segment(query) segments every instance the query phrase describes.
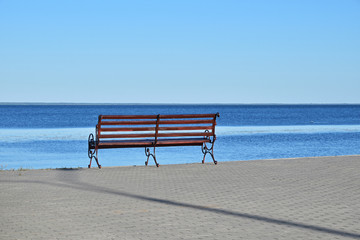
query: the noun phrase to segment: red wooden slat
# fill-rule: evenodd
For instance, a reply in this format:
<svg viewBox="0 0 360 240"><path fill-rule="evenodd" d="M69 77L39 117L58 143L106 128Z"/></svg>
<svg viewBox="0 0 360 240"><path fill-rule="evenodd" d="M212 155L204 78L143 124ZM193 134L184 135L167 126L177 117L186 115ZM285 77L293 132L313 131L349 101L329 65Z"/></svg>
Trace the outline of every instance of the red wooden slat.
<svg viewBox="0 0 360 240"><path fill-rule="evenodd" d="M109 128L103 127L102 126L101 131L106 132L120 132L125 131L123 132L140 131L155 131L155 127L133 127L117 128Z"/></svg>
<svg viewBox="0 0 360 240"><path fill-rule="evenodd" d="M98 148L99 146L100 150L102 148L119 148L138 147L142 147L146 146L149 147L154 145L154 141L150 140L121 140L119 141L105 141L99 142ZM206 142L210 142L210 139L200 138L191 138L177 139L173 139L169 138L171 139L161 139L157 142L157 146L189 146L202 145L202 143Z"/></svg>
<svg viewBox="0 0 360 240"><path fill-rule="evenodd" d="M159 131L176 130L208 130L212 129L212 126L187 126L185 127L159 127Z"/></svg>
<svg viewBox="0 0 360 240"><path fill-rule="evenodd" d="M103 125L155 125L156 123L156 121L102 121L98 124Z"/></svg>
<svg viewBox="0 0 360 240"><path fill-rule="evenodd" d="M160 119L173 119L190 118L215 118L213 117L217 114L180 114L176 115L160 115Z"/></svg>
<svg viewBox="0 0 360 240"><path fill-rule="evenodd" d="M160 115L160 119L169 119L180 118L178 119L185 118L215 118L213 117L217 114L175 114L171 115ZM157 115L101 115L102 119L156 119L157 117Z"/></svg>
<svg viewBox="0 0 360 240"><path fill-rule="evenodd" d="M214 119L210 119L212 120L164 120L166 121L160 120L159 123L160 125L165 124L163 125L168 124L175 124L179 125L184 124L212 124L214 123Z"/></svg>
<svg viewBox="0 0 360 240"><path fill-rule="evenodd" d="M155 134L102 134L98 136L100 137L98 138L142 138L151 137L155 137Z"/></svg>
<svg viewBox="0 0 360 240"><path fill-rule="evenodd" d="M171 146L188 145L202 145L202 143L206 142L210 142L210 140L208 139L203 138L201 139L167 139L163 140L159 139L157 143L157 145L162 146Z"/></svg>
<svg viewBox="0 0 360 240"><path fill-rule="evenodd" d="M213 134L209 132L201 132L203 133L195 132L185 132L181 133L177 132L179 133L160 133L159 132L158 137L179 137L196 136L213 136Z"/></svg>
<svg viewBox="0 0 360 240"><path fill-rule="evenodd" d="M156 119L157 117L157 115L102 115L102 119L120 119L118 120L125 119Z"/></svg>
<svg viewBox="0 0 360 240"><path fill-rule="evenodd" d="M99 143L99 148L123 148L142 147L148 147L153 146L154 142L154 141L147 140L145 141L131 141L125 142L127 141L123 141L107 142L109 141Z"/></svg>

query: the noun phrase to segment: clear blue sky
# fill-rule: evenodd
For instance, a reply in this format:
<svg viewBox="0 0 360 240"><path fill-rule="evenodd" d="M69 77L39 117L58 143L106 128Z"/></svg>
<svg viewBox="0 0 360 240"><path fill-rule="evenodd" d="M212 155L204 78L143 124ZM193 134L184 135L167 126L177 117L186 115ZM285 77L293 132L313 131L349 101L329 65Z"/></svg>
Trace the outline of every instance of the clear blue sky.
<svg viewBox="0 0 360 240"><path fill-rule="evenodd" d="M0 102L146 103L360 103L360 0L282 0L214 1L208 0L120 1L42 0L0 0L0 75L1 87Z"/></svg>

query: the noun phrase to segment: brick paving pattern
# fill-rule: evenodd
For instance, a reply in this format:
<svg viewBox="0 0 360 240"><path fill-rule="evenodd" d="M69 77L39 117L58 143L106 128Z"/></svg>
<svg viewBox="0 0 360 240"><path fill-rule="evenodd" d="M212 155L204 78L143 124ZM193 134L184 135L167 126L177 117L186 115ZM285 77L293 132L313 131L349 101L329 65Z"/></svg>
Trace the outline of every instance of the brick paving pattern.
<svg viewBox="0 0 360 240"><path fill-rule="evenodd" d="M360 239L360 156L343 156L337 157L302 158L296 159L219 162L216 166L210 163L200 164L149 166L120 167L97 169L0 171L0 239L166 239L327 239Z"/></svg>

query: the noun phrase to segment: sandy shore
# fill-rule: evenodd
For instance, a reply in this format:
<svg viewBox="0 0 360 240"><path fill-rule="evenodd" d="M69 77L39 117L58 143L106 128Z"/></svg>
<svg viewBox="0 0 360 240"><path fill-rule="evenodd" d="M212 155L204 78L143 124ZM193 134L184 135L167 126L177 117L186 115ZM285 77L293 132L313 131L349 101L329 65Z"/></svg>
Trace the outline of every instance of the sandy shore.
<svg viewBox="0 0 360 240"><path fill-rule="evenodd" d="M210 164L162 165L159 169L153 166L119 167L97 169L0 171L0 239L360 239L360 156L340 156L338 157L325 157L292 159L221 162L217 166Z"/></svg>

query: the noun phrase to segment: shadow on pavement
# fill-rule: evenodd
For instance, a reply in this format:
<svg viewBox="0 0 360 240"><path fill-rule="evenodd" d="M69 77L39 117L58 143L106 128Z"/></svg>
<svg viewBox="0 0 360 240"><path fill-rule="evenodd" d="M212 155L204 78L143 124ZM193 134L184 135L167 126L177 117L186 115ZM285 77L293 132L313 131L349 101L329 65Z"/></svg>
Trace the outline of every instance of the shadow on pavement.
<svg viewBox="0 0 360 240"><path fill-rule="evenodd" d="M32 180L26 181L10 181L6 180L1 182L16 183L24 183L41 184L59 187L68 188L85 191L107 194L109 194L152 202L160 204L164 204L172 206L181 207L195 210L202 211L210 212L216 214L220 214L229 216L242 218L280 225L302 229L315 231L345 237L351 238L360 239L360 234L347 232L328 228L324 227L301 223L292 221L266 217L258 215L244 213L223 209L214 208L198 205L186 203L170 200L146 196L131 193L97 186L82 182L77 181L73 178L74 179L67 179L67 181L63 183L57 182L31 181Z"/></svg>

